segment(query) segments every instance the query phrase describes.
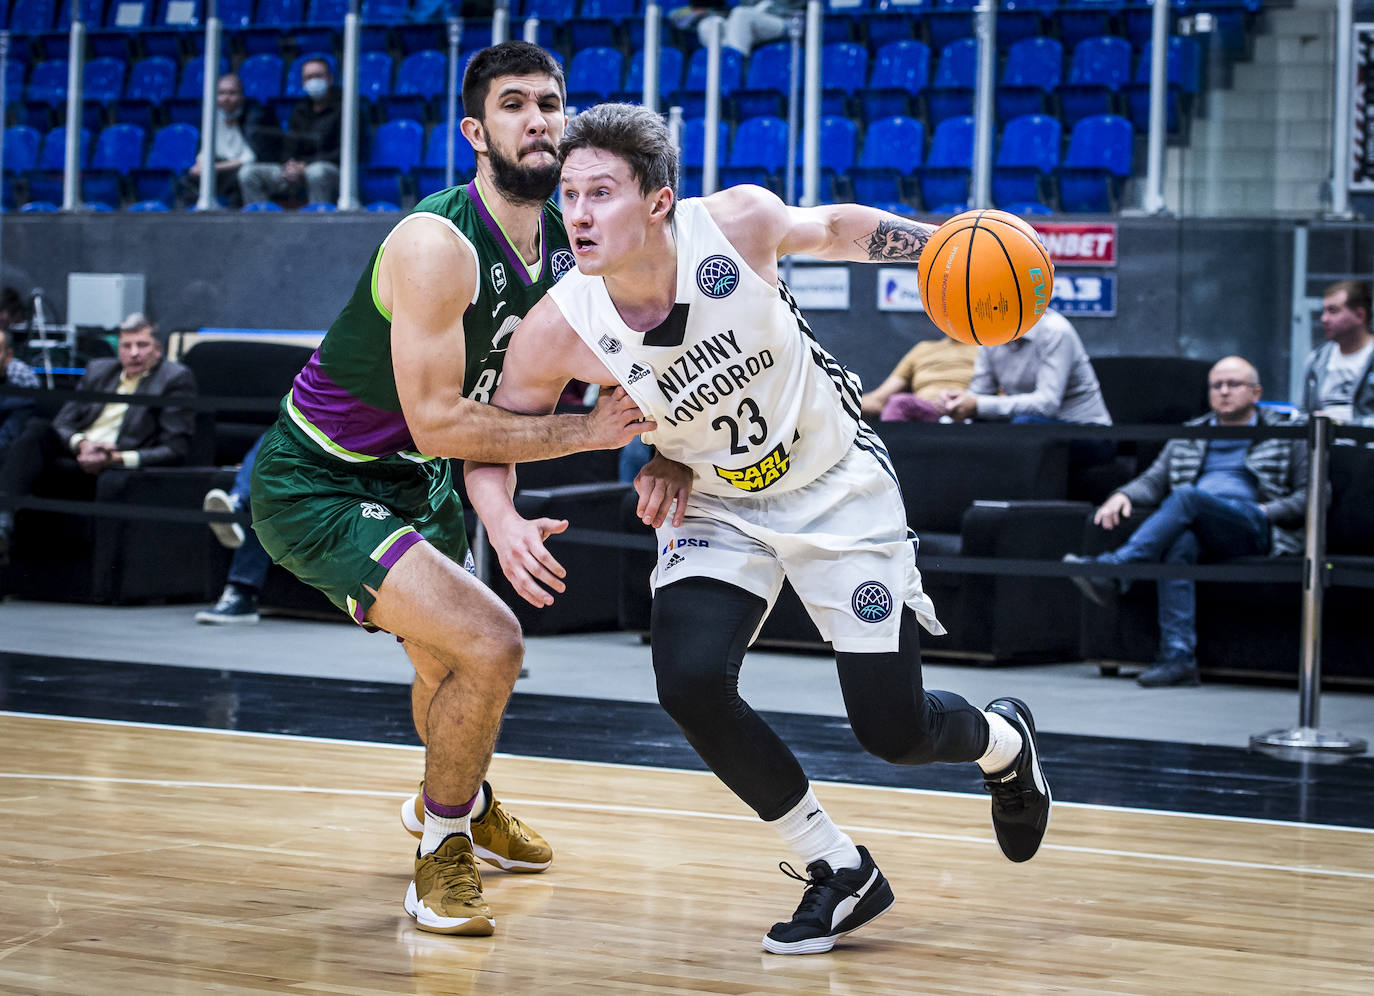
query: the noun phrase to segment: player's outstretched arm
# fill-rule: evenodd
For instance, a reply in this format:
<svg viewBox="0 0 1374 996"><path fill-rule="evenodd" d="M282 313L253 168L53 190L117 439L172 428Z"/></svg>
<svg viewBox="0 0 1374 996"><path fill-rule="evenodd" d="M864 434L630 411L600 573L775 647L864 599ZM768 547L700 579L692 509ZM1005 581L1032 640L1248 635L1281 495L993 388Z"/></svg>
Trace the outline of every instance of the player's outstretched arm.
<svg viewBox="0 0 1374 996"><path fill-rule="evenodd" d="M916 262L936 226L920 223L860 204L837 204L808 208L788 207L775 195L761 187L746 185L730 188L707 198L707 207L717 224L757 272L764 272L760 264L786 254L802 254L828 260L883 263Z"/></svg>
<svg viewBox="0 0 1374 996"><path fill-rule="evenodd" d="M566 415L532 417L507 411L463 397L466 364L463 317L474 296L478 275L472 252L442 221L419 218L398 229L388 243L379 268L377 294L392 316L392 356L399 398L417 448L426 455L493 461L519 461L551 458L582 450L619 448L644 429L634 423L640 414L632 402L600 408L592 416Z"/></svg>

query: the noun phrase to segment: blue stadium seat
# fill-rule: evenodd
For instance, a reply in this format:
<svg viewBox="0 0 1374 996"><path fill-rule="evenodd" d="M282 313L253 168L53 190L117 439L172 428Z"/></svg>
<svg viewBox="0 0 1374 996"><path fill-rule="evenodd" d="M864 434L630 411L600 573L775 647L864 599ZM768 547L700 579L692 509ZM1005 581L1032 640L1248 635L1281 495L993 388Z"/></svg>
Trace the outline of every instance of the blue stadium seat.
<svg viewBox="0 0 1374 996"><path fill-rule="evenodd" d="M56 16L53 30L40 36L37 40L39 50L45 58L65 58L69 51L69 31L71 20L71 7L70 0L55 4ZM102 19L103 0L81 0L80 7L82 18L89 32L100 27ZM121 55L128 54L126 49L117 53Z"/></svg>
<svg viewBox="0 0 1374 996"><path fill-rule="evenodd" d="M360 171L359 195L364 201L393 199L402 200L399 185L403 176L408 176L421 161L424 142L424 127L417 121L405 119L390 120L379 126L373 136L370 155L366 164Z"/></svg>
<svg viewBox="0 0 1374 996"><path fill-rule="evenodd" d="M361 17L364 24L392 24L407 21L410 11L410 0L363 0L361 7Z"/></svg>
<svg viewBox="0 0 1374 996"><path fill-rule="evenodd" d="M321 213L337 212L337 203L325 201L307 203L299 208L300 212Z"/></svg>
<svg viewBox="0 0 1374 996"><path fill-rule="evenodd" d="M349 0L309 0L305 22L293 29L296 45L303 51L332 51L339 48L344 18L349 9Z"/></svg>
<svg viewBox="0 0 1374 996"><path fill-rule="evenodd" d="M59 105L65 102L67 93L68 63L66 59L51 59L40 62L34 67L25 91L25 100L31 104Z"/></svg>
<svg viewBox="0 0 1374 996"><path fill-rule="evenodd" d="M217 14L222 23L223 29L227 32L237 32L250 26L253 20L253 10L255 0L217 0Z"/></svg>
<svg viewBox="0 0 1374 996"><path fill-rule="evenodd" d="M373 213L398 213L401 209L398 203L387 201L375 201L366 204L364 210Z"/></svg>
<svg viewBox="0 0 1374 996"><path fill-rule="evenodd" d="M1059 0L1001 0L996 25L998 50L1006 51L1020 41L1049 34L1049 28L1059 7Z"/></svg>
<svg viewBox="0 0 1374 996"><path fill-rule="evenodd" d="M742 120L754 117L777 116L784 113L790 85L791 61L791 47L789 42L774 42L756 48L750 56L742 87L734 92L731 98L737 117Z"/></svg>
<svg viewBox="0 0 1374 996"><path fill-rule="evenodd" d="M905 7L895 4L885 7L870 3L871 9L863 11L862 16L864 29L870 48L879 50L887 44L895 41L920 40L920 28L915 14L919 4L909 5Z"/></svg>
<svg viewBox="0 0 1374 996"><path fill-rule="evenodd" d="M170 204L173 199L173 185L177 177L185 173L195 161L199 150L200 136L197 126L185 123L171 123L155 132L144 164L132 172L135 200L161 200Z"/></svg>
<svg viewBox="0 0 1374 996"><path fill-rule="evenodd" d="M866 88L868 61L867 49L860 45L849 42L833 42L823 46L821 54L822 115L839 115L852 113L851 99Z"/></svg>
<svg viewBox="0 0 1374 996"><path fill-rule="evenodd" d="M257 0L257 6L251 25L244 28L240 35L246 53L250 55L266 52L275 53L280 51L282 31L305 21L305 0Z"/></svg>
<svg viewBox="0 0 1374 996"><path fill-rule="evenodd" d="M21 173L36 167L42 137L36 128L25 125L16 125L4 129L4 170L6 174Z"/></svg>
<svg viewBox="0 0 1374 996"><path fill-rule="evenodd" d="M272 53L260 53L248 57L240 64L238 72L245 97L267 105L281 96L284 65L282 56Z"/></svg>
<svg viewBox="0 0 1374 996"><path fill-rule="evenodd" d="M858 136L858 126L852 119L836 115L822 117L820 124L821 128L819 148L820 167L838 172L845 172L855 165ZM803 129L802 141L804 145L806 137Z"/></svg>
<svg viewBox="0 0 1374 996"><path fill-rule="evenodd" d="M936 126L946 119L971 114L973 109L973 92L976 85L977 59L977 40L972 38L962 38L948 43L942 50L931 85L926 91L927 121Z"/></svg>
<svg viewBox="0 0 1374 996"><path fill-rule="evenodd" d="M124 177L140 166L143 160L144 128L130 124L114 124L103 130L97 138L90 166L82 175L82 196L89 200L113 204L123 203Z"/></svg>
<svg viewBox="0 0 1374 996"><path fill-rule="evenodd" d="M848 172L856 200L868 204L903 201L910 195L911 183L923 162L925 138L924 128L920 121L904 116L894 116L874 121L868 126L858 164Z"/></svg>
<svg viewBox="0 0 1374 996"><path fill-rule="evenodd" d="M697 117L705 114L704 101L708 52L703 46L693 51L688 59L685 78L681 89L668 95L669 103L683 107L684 117ZM743 78L744 57L739 51L724 46L721 50L720 71L720 85L722 97L727 98L740 88Z"/></svg>
<svg viewBox="0 0 1374 996"><path fill-rule="evenodd" d="M1057 118L1034 114L1014 118L1005 125L994 163L991 180L991 190L994 203L1005 209L1008 204L1028 202L1045 202L1048 185L1060 161L1061 125Z"/></svg>
<svg viewBox="0 0 1374 996"><path fill-rule="evenodd" d="M618 49L599 46L576 51L567 70L566 83L569 104L578 107L587 107L605 100L610 94L618 89L623 74L624 56Z"/></svg>
<svg viewBox="0 0 1374 996"><path fill-rule="evenodd" d="M269 201L252 202L244 205L241 209L242 212L250 213L265 212L280 212L284 209L280 205L274 201L268 200Z"/></svg>
<svg viewBox="0 0 1374 996"><path fill-rule="evenodd" d="M30 200L60 203L63 199L63 170L65 158L66 126L60 125L49 131L43 139L35 167L24 174L28 187ZM89 129L81 128L78 146L78 165L83 168L89 161L91 138Z"/></svg>
<svg viewBox="0 0 1374 996"><path fill-rule="evenodd" d="M1060 85L1062 74L1063 50L1058 40L1046 37L1023 39L1011 46L1004 65L1001 83L995 94L997 117L1006 122L1023 114L1043 113L1049 108L1051 97Z"/></svg>
<svg viewBox="0 0 1374 996"><path fill-rule="evenodd" d="M773 176L785 168L787 155L788 129L787 122L775 116L759 116L742 121L737 128L726 165L719 171L723 186L731 186L743 183L755 183L771 187Z"/></svg>
<svg viewBox="0 0 1374 996"><path fill-rule="evenodd" d="M1084 117L1115 112L1117 108L1117 91L1130 80L1132 68L1132 53L1130 45L1125 39L1113 36L1101 36L1083 40L1074 48L1068 79L1059 89L1061 116L1066 124L1071 125Z"/></svg>
<svg viewBox="0 0 1374 996"><path fill-rule="evenodd" d="M927 210L936 211L954 204L966 203L973 162L974 118L970 115L947 118L937 125L932 136L926 163L919 175L921 196Z"/></svg>
<svg viewBox="0 0 1374 996"><path fill-rule="evenodd" d="M954 40L971 37L975 34L975 12L976 0L933 0L924 5L920 13L920 23L925 27L926 39L933 49L940 50Z"/></svg>
<svg viewBox="0 0 1374 996"><path fill-rule="evenodd" d="M704 117L691 117L684 121L682 135L681 168L681 178L678 198L701 196L703 189L702 185L705 156L706 123ZM729 125L723 120L718 122L717 147L717 164L727 162L729 151Z"/></svg>
<svg viewBox="0 0 1374 996"><path fill-rule="evenodd" d="M142 212L146 213L159 212L166 212L170 210L169 205L161 200L150 199L135 202L129 205L125 210L129 212Z"/></svg>
<svg viewBox="0 0 1374 996"><path fill-rule="evenodd" d="M1201 46L1193 36L1173 36L1168 39L1166 62L1166 130L1171 134L1180 134L1185 113L1191 108L1192 99L1201 88L1202 61ZM1141 51L1132 81L1123 87L1130 118L1137 131L1148 131L1149 95L1152 55L1152 44L1147 41Z"/></svg>
<svg viewBox="0 0 1374 996"><path fill-rule="evenodd" d="M156 14L149 27L137 32L137 41L146 55L165 55L169 57L177 57L182 54L184 44L203 29L203 0L159 0ZM217 16L223 17L217 6ZM120 1L112 0L112 6ZM203 48L203 33L200 47Z"/></svg>
<svg viewBox="0 0 1374 996"><path fill-rule="evenodd" d="M664 99L679 89L682 81L685 58L680 49L664 45L660 50L658 93L661 106L665 106ZM642 99L644 74L644 49L637 49L631 55L625 74L623 86L611 99L627 102L637 103Z"/></svg>
<svg viewBox="0 0 1374 996"><path fill-rule="evenodd" d="M9 29L14 35L38 35L53 29L56 6L56 0L15 0L10 14Z"/></svg>
<svg viewBox="0 0 1374 996"><path fill-rule="evenodd" d="M190 99L198 102L201 100L204 80L204 55L199 55L188 58L183 66L181 75L175 94L176 99ZM227 72L229 68L227 57L221 55L219 74Z"/></svg>
<svg viewBox="0 0 1374 996"><path fill-rule="evenodd" d="M398 68L391 96L385 99L386 113L389 118L404 118L423 121L430 117L431 101L445 90L447 74L447 56L438 50L423 50L406 55Z"/></svg>
<svg viewBox="0 0 1374 996"><path fill-rule="evenodd" d="M1122 0L1069 0L1063 4L1056 17L1056 23L1059 37L1063 44L1071 50L1088 38L1117 34L1116 17L1123 5Z"/></svg>
<svg viewBox="0 0 1374 996"><path fill-rule="evenodd" d="M134 64L130 70L123 97L126 101L143 101L155 104L160 104L172 98L175 92L177 66L174 60L165 56L150 56Z"/></svg>
<svg viewBox="0 0 1374 996"><path fill-rule="evenodd" d="M1065 159L1057 172L1060 208L1067 212L1091 212L1104 213L1115 209L1122 185L1132 170L1133 134L1130 122L1116 115L1099 115L1081 119L1074 125Z"/></svg>
<svg viewBox="0 0 1374 996"><path fill-rule="evenodd" d="M124 81L127 65L123 59L111 57L103 57L89 60L84 67L83 80L83 96L85 100L92 100L104 103L113 103L121 97L124 89Z"/></svg>
<svg viewBox="0 0 1374 996"><path fill-rule="evenodd" d="M1003 211L1019 216L1029 216L1034 215L1047 216L1055 213L1051 207L1041 202L1035 201L1013 202L1000 206Z"/></svg>
<svg viewBox="0 0 1374 996"><path fill-rule="evenodd" d="M54 213L59 211L60 209L57 203L50 201L42 201L34 200L21 205L19 209L20 213Z"/></svg>
<svg viewBox="0 0 1374 996"><path fill-rule="evenodd" d="M395 66L391 56L386 52L378 51L361 52L358 68L358 91L360 97L375 103L390 93L393 73Z"/></svg>
<svg viewBox="0 0 1374 996"><path fill-rule="evenodd" d="M414 174L418 193L422 197L445 188L447 161L447 141L450 127L442 122L432 128L425 147L424 158ZM475 173L475 156L471 145L456 127L453 131L454 142L455 183L466 183Z"/></svg>
<svg viewBox="0 0 1374 996"><path fill-rule="evenodd" d="M577 18L566 17L569 10L565 7L563 16L566 20L569 44L573 52L595 46L619 47L625 44L632 21L636 19L638 5L636 0L582 0Z"/></svg>
<svg viewBox="0 0 1374 996"><path fill-rule="evenodd" d="M877 53L868 86L859 96L864 119L871 121L893 116L909 116L916 110L915 99L930 82L930 50L923 42L911 40L897 40L884 45Z"/></svg>

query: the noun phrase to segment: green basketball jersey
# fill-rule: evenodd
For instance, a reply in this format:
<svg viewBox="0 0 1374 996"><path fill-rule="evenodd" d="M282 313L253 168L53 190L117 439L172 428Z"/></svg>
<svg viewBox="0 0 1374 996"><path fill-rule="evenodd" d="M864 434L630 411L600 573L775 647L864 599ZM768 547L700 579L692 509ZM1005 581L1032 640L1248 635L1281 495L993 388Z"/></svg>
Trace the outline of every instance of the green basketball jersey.
<svg viewBox="0 0 1374 996"><path fill-rule="evenodd" d="M395 455L421 461L400 407L391 355L391 317L377 295L377 271L386 246L385 240L372 256L348 302L329 329L320 346L297 377L282 406L293 425L327 452L348 462L367 462ZM510 243L496 218L488 210L475 180L465 186L451 188L424 198L397 227L422 214L446 219L475 254L478 274L477 294L463 315L466 356L464 395L486 404L499 384L508 339L525 315L555 281L575 266L558 208L549 201L541 216L540 259L528 267Z"/></svg>

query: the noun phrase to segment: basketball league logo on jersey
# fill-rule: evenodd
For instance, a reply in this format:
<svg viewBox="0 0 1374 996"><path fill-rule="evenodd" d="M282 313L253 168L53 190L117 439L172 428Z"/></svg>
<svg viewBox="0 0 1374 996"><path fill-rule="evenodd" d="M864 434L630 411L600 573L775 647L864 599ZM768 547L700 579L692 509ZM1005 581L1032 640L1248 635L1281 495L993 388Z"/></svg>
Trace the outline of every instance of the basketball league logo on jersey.
<svg viewBox="0 0 1374 996"><path fill-rule="evenodd" d="M736 488L751 493L762 491L778 481L789 470L791 458L780 442L774 449L759 461L745 468L736 470L714 466L716 474Z"/></svg>
<svg viewBox="0 0 1374 996"><path fill-rule="evenodd" d="M608 354L615 354L621 351L622 347L622 343L616 338L608 334L604 334L599 338L598 343L599 348L604 352Z"/></svg>
<svg viewBox="0 0 1374 996"><path fill-rule="evenodd" d="M714 299L721 299L733 292L739 281L739 270L737 264L727 256L719 255L712 255L703 260L698 267L696 277L698 285L703 294Z"/></svg>
<svg viewBox="0 0 1374 996"><path fill-rule="evenodd" d="M495 292L499 294L503 292L507 284L507 280L503 263L498 262L492 265L490 272L491 279Z"/></svg>
<svg viewBox="0 0 1374 996"><path fill-rule="evenodd" d="M550 260L553 282L557 282L575 266L575 257L569 248L558 248L552 255Z"/></svg>
<svg viewBox="0 0 1374 996"><path fill-rule="evenodd" d="M893 604L891 595L887 587L878 581L869 581L861 584L856 588L852 596L851 603L854 614L861 620L871 623L877 623L886 619L892 612Z"/></svg>

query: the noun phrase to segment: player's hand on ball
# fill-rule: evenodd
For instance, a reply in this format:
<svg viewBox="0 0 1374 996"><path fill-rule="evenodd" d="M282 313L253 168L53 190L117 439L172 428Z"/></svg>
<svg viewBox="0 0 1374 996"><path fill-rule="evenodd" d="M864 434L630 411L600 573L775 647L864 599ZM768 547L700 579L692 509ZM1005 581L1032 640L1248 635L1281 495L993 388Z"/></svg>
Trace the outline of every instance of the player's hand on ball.
<svg viewBox="0 0 1374 996"><path fill-rule="evenodd" d="M640 434L656 430L657 423L645 418L635 402L621 386L612 389L603 387L595 407L588 417L588 449L619 449Z"/></svg>

